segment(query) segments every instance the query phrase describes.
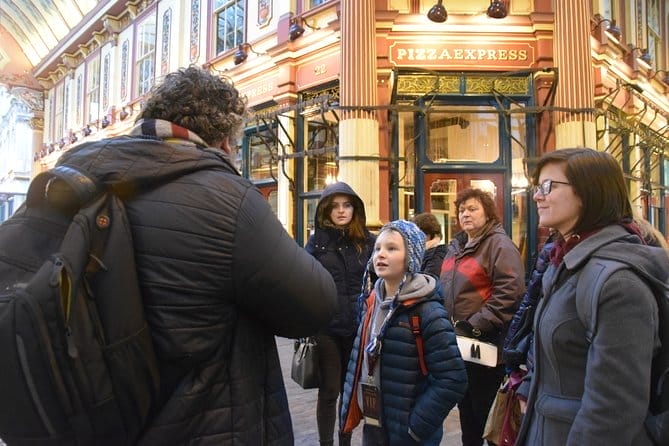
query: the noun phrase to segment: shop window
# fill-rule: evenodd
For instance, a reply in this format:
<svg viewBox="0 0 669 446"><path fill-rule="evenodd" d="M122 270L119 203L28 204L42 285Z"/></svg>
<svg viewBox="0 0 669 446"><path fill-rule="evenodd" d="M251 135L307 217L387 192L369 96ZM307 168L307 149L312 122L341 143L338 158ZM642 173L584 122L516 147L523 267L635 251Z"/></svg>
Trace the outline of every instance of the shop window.
<svg viewBox="0 0 669 446"><path fill-rule="evenodd" d="M245 42L244 36L245 24L245 0L216 0L214 3L214 18L216 30L216 53L217 55L230 50Z"/></svg>
<svg viewBox="0 0 669 446"><path fill-rule="evenodd" d="M457 181L450 179L441 179L433 182L430 186L431 213L436 216L442 228L442 240L447 242L451 240L455 234L457 223L458 212L454 205L457 191Z"/></svg>
<svg viewBox="0 0 669 446"><path fill-rule="evenodd" d="M70 106L71 102L70 98L71 92L71 87L72 81L67 76L65 79L63 99L63 118L62 116L63 124L63 130L62 135L65 135L68 130L71 126L69 120L70 122Z"/></svg>
<svg viewBox="0 0 669 446"><path fill-rule="evenodd" d="M137 95L141 96L145 94L150 90L154 83L155 63L156 39L156 16L150 15L138 25L137 32L136 70L137 88Z"/></svg>
<svg viewBox="0 0 669 446"><path fill-rule="evenodd" d="M75 121L76 121L75 125L78 127L82 125L82 114L81 116L82 110L82 74L78 74L76 82L75 103Z"/></svg>
<svg viewBox="0 0 669 446"><path fill-rule="evenodd" d="M647 7L647 36L648 42L647 49L652 58L651 65L658 67L661 60L663 60L663 50L666 51L665 47L662 43L660 31L660 26L661 22L660 17L660 9L659 0L648 0Z"/></svg>
<svg viewBox="0 0 669 446"><path fill-rule="evenodd" d="M313 198L308 198L303 201L306 221L305 229L306 231L306 235L304 238L304 244L310 236L314 234L315 228L315 216L317 205L319 201L319 197L311 197Z"/></svg>
<svg viewBox="0 0 669 446"><path fill-rule="evenodd" d="M495 109L488 106L450 106L447 112L441 112L438 107L434 107L435 111L427 113L428 134L427 158L436 163L443 163L453 161L459 161L487 163L496 161L499 157L499 121L497 113L486 111ZM463 112L457 112L460 108ZM472 108L476 112L471 112Z"/></svg>
<svg viewBox="0 0 669 446"><path fill-rule="evenodd" d="M277 144L276 139L273 133L269 128L266 127L259 130L248 133L248 178L255 182L266 180L276 180L276 170L277 162L276 158L277 148Z"/></svg>
<svg viewBox="0 0 669 446"><path fill-rule="evenodd" d="M87 67L86 97L87 115L87 123L97 120L100 114L100 59L98 54L88 62Z"/></svg>
<svg viewBox="0 0 669 446"><path fill-rule="evenodd" d="M296 239L298 243L305 243L309 235L313 233L314 227L315 210L322 190L329 184L338 181L338 166L337 159L339 140L339 117L335 108L339 101L339 85L329 85L313 90L301 92L298 107L299 113L297 121L296 150L296 177L299 181L297 185L299 202L297 212L298 227L296 233Z"/></svg>
<svg viewBox="0 0 669 446"><path fill-rule="evenodd" d="M309 6L312 8L318 6L327 2L329 0L309 0Z"/></svg>
<svg viewBox="0 0 669 446"><path fill-rule="evenodd" d="M512 238L518 245L523 256L525 256L527 233L527 227L529 202L532 194L528 192L530 172L527 171L526 159L528 158L527 149L527 121L525 113L512 113L509 118L511 142L511 224L511 234ZM513 110L523 108L522 104L514 104L509 107Z"/></svg>
<svg viewBox="0 0 669 446"><path fill-rule="evenodd" d="M656 222L659 214L658 210L664 207L663 203L664 191L661 172L662 162L662 158L659 151L652 150L650 153L650 163L649 168L650 172L649 198L648 202L650 211L649 214L655 214L655 218L648 218L652 222Z"/></svg>
<svg viewBox="0 0 669 446"><path fill-rule="evenodd" d="M599 1L601 1L601 15L606 18L611 19L617 19L619 16L619 0L601 0L596 0L593 5L595 12L600 5Z"/></svg>
<svg viewBox="0 0 669 446"><path fill-rule="evenodd" d="M58 139L62 138L64 134L64 105L65 95L64 97L65 90L64 83L60 83L55 89L55 99L54 120L55 130L54 137Z"/></svg>
<svg viewBox="0 0 669 446"><path fill-rule="evenodd" d="M307 156L305 161L306 167L306 190L321 190L328 185L337 181L338 170L336 160L336 156L338 141L338 119L334 112L330 111L324 113L320 113L307 117L306 122L306 146Z"/></svg>
<svg viewBox="0 0 669 446"><path fill-rule="evenodd" d="M414 214L414 201L415 171L414 171L416 147L415 116L413 112L400 112L398 115L398 162L399 204L399 218L411 219ZM410 105L403 103L400 105Z"/></svg>

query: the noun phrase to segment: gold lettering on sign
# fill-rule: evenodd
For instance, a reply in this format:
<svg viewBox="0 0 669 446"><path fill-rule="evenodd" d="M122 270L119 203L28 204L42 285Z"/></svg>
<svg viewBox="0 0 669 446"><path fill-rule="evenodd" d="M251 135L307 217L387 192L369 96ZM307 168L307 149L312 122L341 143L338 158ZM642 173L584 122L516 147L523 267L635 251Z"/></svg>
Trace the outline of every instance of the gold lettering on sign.
<svg viewBox="0 0 669 446"><path fill-rule="evenodd" d="M315 75L318 76L323 75L327 73L327 65L323 63L324 64L319 64L315 65L313 70Z"/></svg>
<svg viewBox="0 0 669 446"><path fill-rule="evenodd" d="M274 89L274 84L270 83L266 83L268 84L263 84L249 89L243 92L247 97L249 99L269 93Z"/></svg>
<svg viewBox="0 0 669 446"><path fill-rule="evenodd" d="M450 49L424 48L398 48L394 60L398 61L527 61L529 56L527 49L500 49L454 48Z"/></svg>

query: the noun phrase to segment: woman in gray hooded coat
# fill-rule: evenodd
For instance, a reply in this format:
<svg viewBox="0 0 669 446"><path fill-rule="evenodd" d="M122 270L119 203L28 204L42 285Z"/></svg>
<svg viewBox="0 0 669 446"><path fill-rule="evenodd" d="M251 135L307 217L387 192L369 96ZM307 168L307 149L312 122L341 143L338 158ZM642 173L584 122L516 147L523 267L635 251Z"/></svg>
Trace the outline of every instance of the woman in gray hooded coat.
<svg viewBox="0 0 669 446"><path fill-rule="evenodd" d="M543 277L543 297L538 304L534 321L534 369L527 375L519 393L528 394L527 408L517 441L517 445L618 445L652 445L643 423L649 408L652 359L659 346L658 327L658 309L653 292L638 271L642 269L663 283L669 276L669 260L664 249L646 246L638 226L634 221L626 183L618 162L608 153L579 148L560 150L546 154L539 160L534 178L536 186L534 196L541 226L554 228L560 234L550 255L550 263ZM620 254L636 268L619 269L604 275L597 258ZM601 282L600 294L577 293L584 283ZM586 307L596 316L596 325L592 326L583 312ZM590 300L586 305L580 305L584 297Z"/></svg>

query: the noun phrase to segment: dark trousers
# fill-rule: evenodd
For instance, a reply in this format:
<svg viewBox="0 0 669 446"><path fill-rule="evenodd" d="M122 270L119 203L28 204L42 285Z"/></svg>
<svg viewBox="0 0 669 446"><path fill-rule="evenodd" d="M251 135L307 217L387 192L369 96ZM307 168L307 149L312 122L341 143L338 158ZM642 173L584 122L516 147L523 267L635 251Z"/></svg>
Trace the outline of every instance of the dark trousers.
<svg viewBox="0 0 669 446"><path fill-rule="evenodd" d="M468 387L466 392L462 401L458 404L463 446L482 446L484 441L482 437L489 411L504 376L505 372L504 364L494 368L482 366L465 361L468 378Z"/></svg>
<svg viewBox="0 0 669 446"><path fill-rule="evenodd" d="M364 424L363 428L362 437L362 446L387 446L389 443L388 437L386 433L382 428L368 424Z"/></svg>
<svg viewBox="0 0 669 446"><path fill-rule="evenodd" d="M319 436L319 440L322 445L332 445L335 422L338 410L337 399L343 392L343 384L345 379L346 371L354 340L354 336L345 336L343 337L320 334L315 337L318 345L321 384L319 388L316 413ZM350 436L340 439L339 445L350 444Z"/></svg>

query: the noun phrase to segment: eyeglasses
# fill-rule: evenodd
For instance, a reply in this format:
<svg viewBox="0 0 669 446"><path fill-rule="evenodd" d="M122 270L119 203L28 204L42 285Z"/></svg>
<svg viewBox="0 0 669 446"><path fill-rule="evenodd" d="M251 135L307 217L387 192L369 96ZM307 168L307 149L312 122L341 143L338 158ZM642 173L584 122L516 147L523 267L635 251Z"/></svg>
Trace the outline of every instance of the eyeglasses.
<svg viewBox="0 0 669 446"><path fill-rule="evenodd" d="M551 193L553 184L559 184L570 185L570 183L548 179L542 182L541 184L534 186L533 191L536 195L537 192L541 193L544 197Z"/></svg>

